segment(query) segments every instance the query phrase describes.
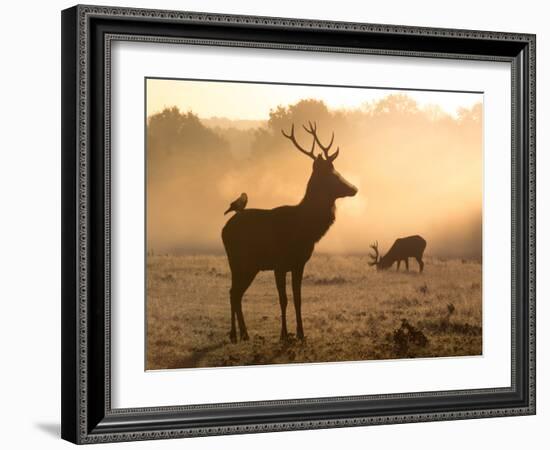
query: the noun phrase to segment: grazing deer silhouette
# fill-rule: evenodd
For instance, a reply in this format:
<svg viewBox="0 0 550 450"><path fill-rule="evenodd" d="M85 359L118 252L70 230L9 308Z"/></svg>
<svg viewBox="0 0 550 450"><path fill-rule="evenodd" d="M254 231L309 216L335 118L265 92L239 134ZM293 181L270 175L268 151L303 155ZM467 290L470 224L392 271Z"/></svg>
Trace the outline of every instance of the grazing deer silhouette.
<svg viewBox="0 0 550 450"><path fill-rule="evenodd" d="M286 275L289 270L292 274L292 285L297 327L297 338L303 339L304 335L301 312L301 286L304 267L311 256L315 245L327 231L335 219L335 199L343 197L354 196L358 189L345 180L334 168L333 163L339 153L339 148L330 156L329 152L334 140L334 131L329 145L323 146L318 138L316 124L309 122L309 128L303 127L313 138L311 150L307 151L296 141L293 124L289 135L282 130L282 134L291 141L298 150L313 160L313 169L303 198L299 204L292 206L283 206L272 209L243 209L230 218L222 230L222 238L227 255L232 276L230 292L231 318L231 326L230 337L232 342L236 342L236 319L239 326L241 340L248 340L248 335L242 311L242 297L259 271L273 270L279 297L281 312L281 341L288 338L286 319L287 296L286 291ZM316 143L320 147L324 155L314 153Z"/></svg>
<svg viewBox="0 0 550 450"><path fill-rule="evenodd" d="M390 268L397 260L397 266L396 270L399 270L401 261L404 261L406 266L406 270L409 270L408 257L415 257L419 265L419 271L423 272L424 264L422 260L423 254L426 247L426 241L418 235L408 237L395 239L396 240L390 249L383 257L379 257L378 242L375 243L370 246L375 252L375 254L368 254L374 260L368 264L372 266L376 265L377 269L384 270Z"/></svg>

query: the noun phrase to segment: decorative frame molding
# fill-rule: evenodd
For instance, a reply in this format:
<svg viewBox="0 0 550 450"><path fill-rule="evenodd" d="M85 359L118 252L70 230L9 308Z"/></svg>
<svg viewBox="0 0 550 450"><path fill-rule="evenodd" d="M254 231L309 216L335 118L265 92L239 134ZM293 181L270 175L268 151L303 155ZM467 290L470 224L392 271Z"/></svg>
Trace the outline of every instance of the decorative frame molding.
<svg viewBox="0 0 550 450"><path fill-rule="evenodd" d="M62 13L62 230L62 437L76 443L89 443L260 432L535 414L535 35L523 34L310 20L91 6L75 6ZM512 383L508 388L328 398L171 407L112 409L110 399L110 83L111 43L116 40L355 53L421 57L505 61L512 65ZM222 410L234 412L234 418L223 420L214 413Z"/></svg>

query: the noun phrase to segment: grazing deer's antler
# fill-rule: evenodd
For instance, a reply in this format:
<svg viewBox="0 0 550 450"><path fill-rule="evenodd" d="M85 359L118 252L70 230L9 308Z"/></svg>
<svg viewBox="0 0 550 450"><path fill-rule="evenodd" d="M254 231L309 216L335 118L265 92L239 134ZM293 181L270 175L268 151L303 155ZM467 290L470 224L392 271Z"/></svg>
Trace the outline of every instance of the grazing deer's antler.
<svg viewBox="0 0 550 450"><path fill-rule="evenodd" d="M373 260L374 261L367 263L371 266L378 264L379 253L378 248L378 242L376 241L375 243L370 245L370 246L375 252L375 254L369 253L369 255Z"/></svg>
<svg viewBox="0 0 550 450"><path fill-rule="evenodd" d="M300 151L311 158L315 160L314 148L315 148L316 139L313 140L311 151L307 151L302 147L300 146L296 140L294 132L294 124L292 124L290 134L286 134L284 130L281 130L282 134L287 138L290 139L293 143L298 149Z"/></svg>
<svg viewBox="0 0 550 450"><path fill-rule="evenodd" d="M312 122L308 121L309 128L303 126L306 132L310 134L314 137L314 141L322 150L325 156L326 160L331 162L335 160L339 153L339 146L333 155L329 155L329 151L334 141L334 132L333 130L330 142L327 146L322 145L317 135L317 127L316 122Z"/></svg>

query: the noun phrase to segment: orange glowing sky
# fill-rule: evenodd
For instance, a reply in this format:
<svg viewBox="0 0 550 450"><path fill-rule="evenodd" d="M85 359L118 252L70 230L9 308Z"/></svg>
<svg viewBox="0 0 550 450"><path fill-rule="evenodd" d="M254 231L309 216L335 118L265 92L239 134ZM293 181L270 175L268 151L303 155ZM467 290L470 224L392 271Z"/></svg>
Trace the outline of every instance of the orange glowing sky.
<svg viewBox="0 0 550 450"><path fill-rule="evenodd" d="M212 82L179 80L147 79L147 88L150 95L147 95L147 114L150 115L161 111L166 107L176 106L183 111L192 111L201 118L218 117L242 120L267 120L269 111L279 105L288 105L293 104L304 98L322 99L330 109L350 109L361 108L365 103L378 100L393 92L405 92L421 106L436 105L449 114L455 114L459 107L469 108L480 101L480 94L476 93L397 90L346 87L338 88L329 88L322 86L243 83Z"/></svg>

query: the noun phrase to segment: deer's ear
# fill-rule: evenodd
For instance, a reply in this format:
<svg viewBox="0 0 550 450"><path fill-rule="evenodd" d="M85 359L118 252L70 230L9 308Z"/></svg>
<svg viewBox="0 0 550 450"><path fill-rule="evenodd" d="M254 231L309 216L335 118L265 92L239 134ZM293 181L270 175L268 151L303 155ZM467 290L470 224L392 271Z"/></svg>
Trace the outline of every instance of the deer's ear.
<svg viewBox="0 0 550 450"><path fill-rule="evenodd" d="M320 168L323 160L320 154L314 159L313 164L313 169L316 170Z"/></svg>

